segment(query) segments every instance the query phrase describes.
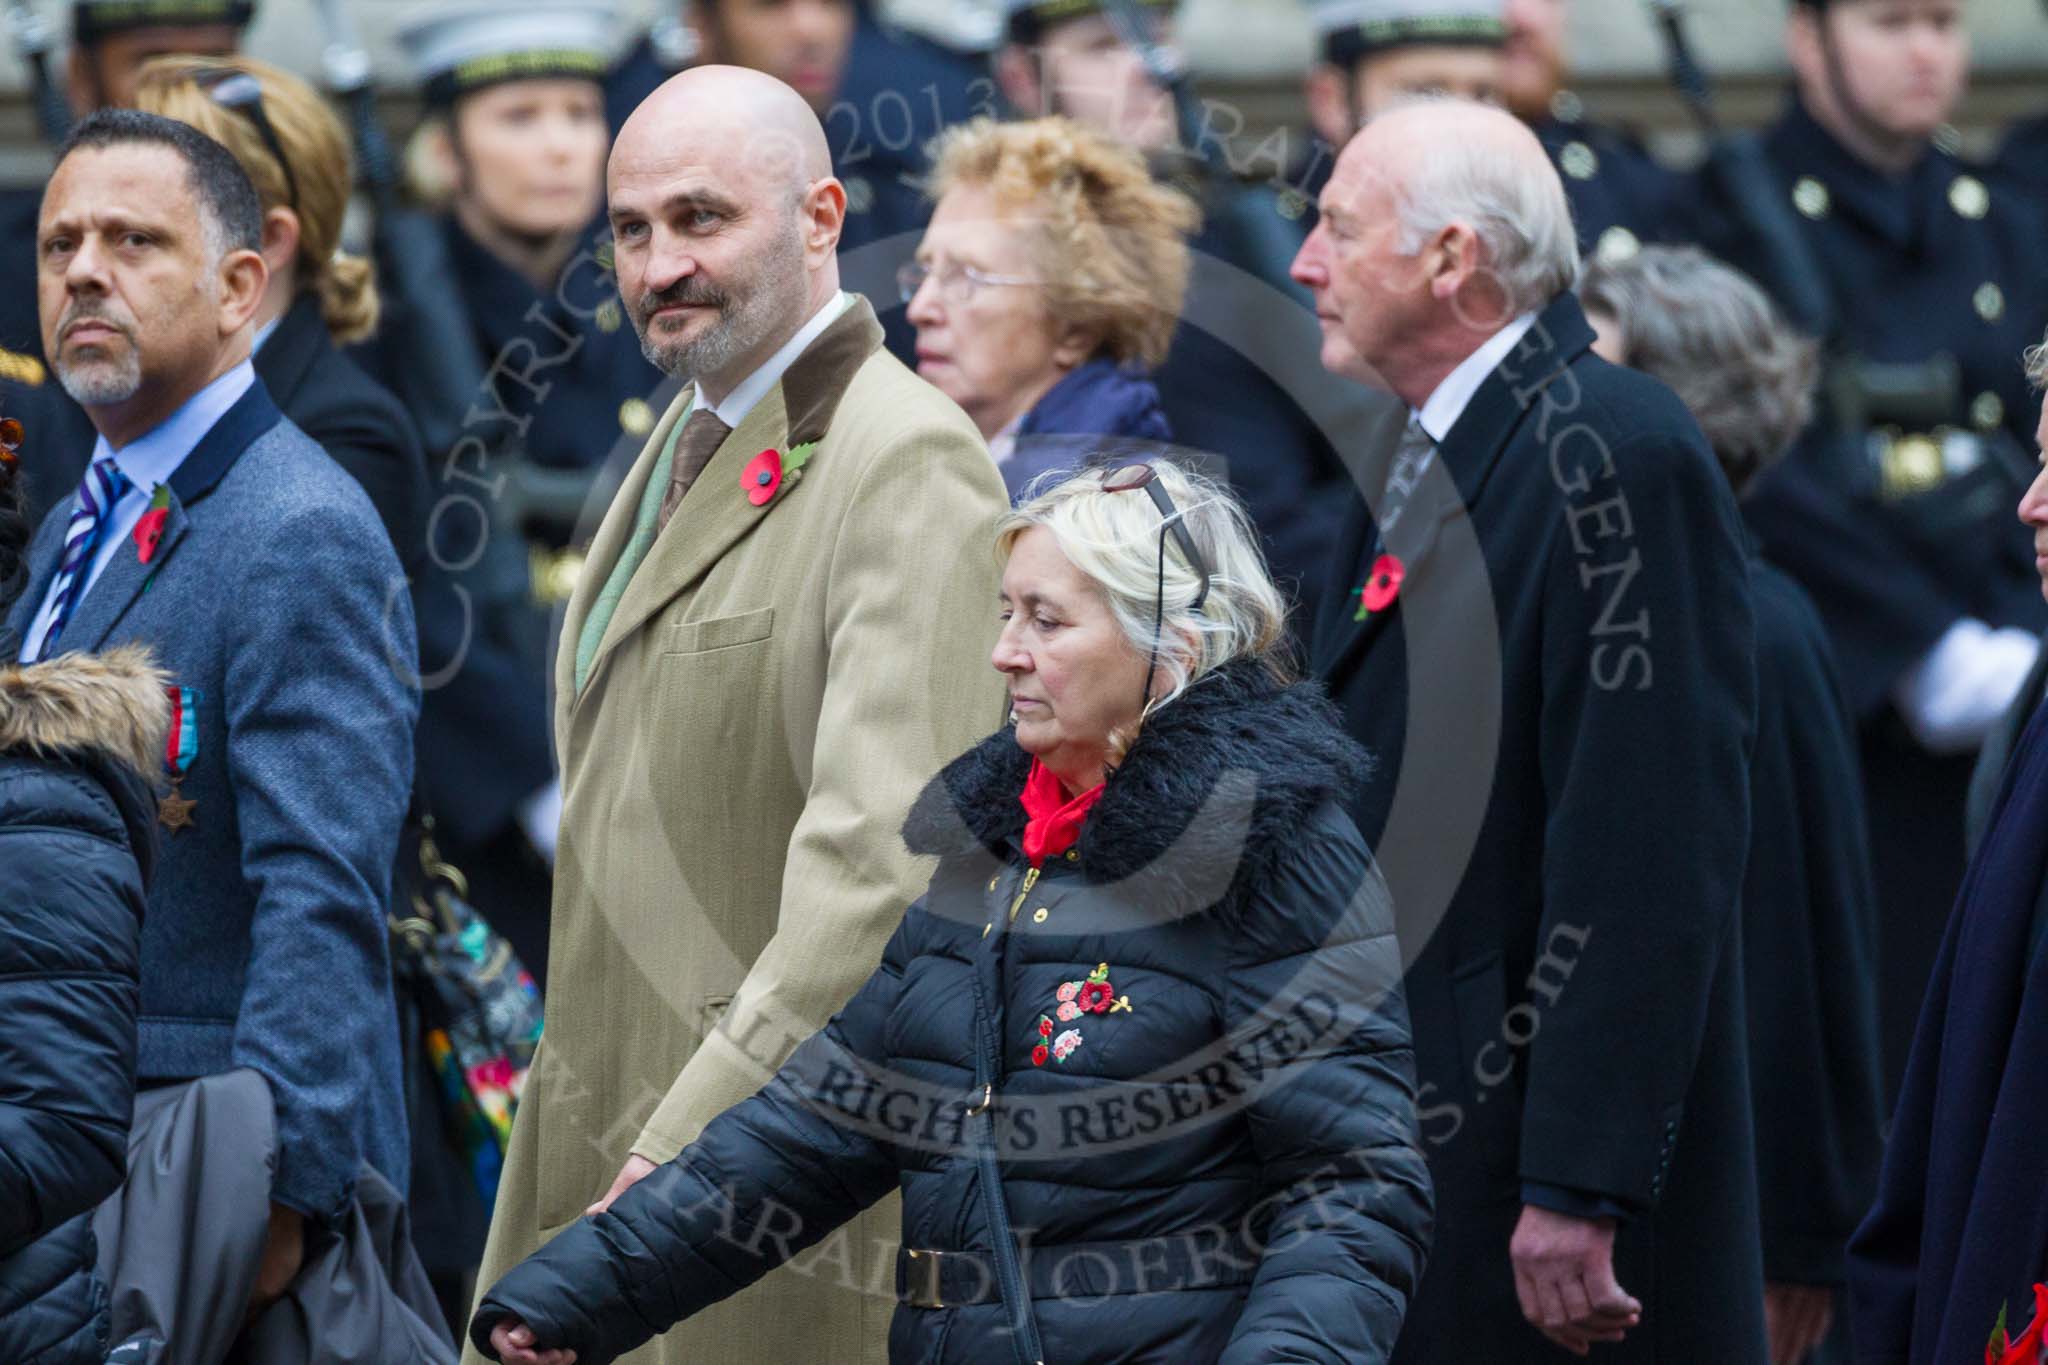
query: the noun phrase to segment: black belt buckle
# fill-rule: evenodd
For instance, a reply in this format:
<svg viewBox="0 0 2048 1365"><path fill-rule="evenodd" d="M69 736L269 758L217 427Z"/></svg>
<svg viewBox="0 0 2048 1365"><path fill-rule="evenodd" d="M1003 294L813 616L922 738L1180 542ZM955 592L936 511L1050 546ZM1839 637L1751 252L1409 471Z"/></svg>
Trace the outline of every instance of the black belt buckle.
<svg viewBox="0 0 2048 1365"><path fill-rule="evenodd" d="M941 1290L940 1252L935 1250L905 1249L910 1266L906 1276L906 1300L910 1306L921 1309L936 1310L945 1308Z"/></svg>

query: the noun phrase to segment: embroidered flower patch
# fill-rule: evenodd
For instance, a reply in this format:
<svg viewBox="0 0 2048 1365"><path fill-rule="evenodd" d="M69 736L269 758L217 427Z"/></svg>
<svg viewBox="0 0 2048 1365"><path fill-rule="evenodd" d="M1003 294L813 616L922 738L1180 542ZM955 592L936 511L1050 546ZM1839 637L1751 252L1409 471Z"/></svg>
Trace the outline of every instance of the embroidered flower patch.
<svg viewBox="0 0 2048 1365"><path fill-rule="evenodd" d="M1103 1014L1132 1011L1129 996L1118 996L1109 979L1109 967L1103 962L1086 979L1064 982L1056 989L1056 1004L1053 1013L1038 1016L1031 1039L1031 1065L1042 1066L1049 1060L1062 1064L1084 1043L1083 1035L1076 1029L1069 1028L1053 1037L1058 1025L1073 1023L1087 1014Z"/></svg>

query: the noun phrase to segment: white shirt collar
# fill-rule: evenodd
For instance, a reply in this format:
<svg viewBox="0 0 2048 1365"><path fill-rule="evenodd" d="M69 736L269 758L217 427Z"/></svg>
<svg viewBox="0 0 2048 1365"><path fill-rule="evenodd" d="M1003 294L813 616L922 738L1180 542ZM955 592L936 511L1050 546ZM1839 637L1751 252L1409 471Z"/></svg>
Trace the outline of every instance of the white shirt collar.
<svg viewBox="0 0 2048 1365"><path fill-rule="evenodd" d="M1006 462L1014 455L1019 431L1024 419L1028 414L1028 410L1024 413L1020 413L1009 422L994 436L987 443L991 456L998 465Z"/></svg>
<svg viewBox="0 0 2048 1365"><path fill-rule="evenodd" d="M737 429L751 411L775 386L794 362L852 303L851 295L839 290L767 361L743 380L712 410L728 428Z"/></svg>
<svg viewBox="0 0 2048 1365"><path fill-rule="evenodd" d="M1485 381L1534 326L1538 314L1532 310L1519 316L1486 341L1441 382L1416 414L1424 430L1433 441L1441 445Z"/></svg>

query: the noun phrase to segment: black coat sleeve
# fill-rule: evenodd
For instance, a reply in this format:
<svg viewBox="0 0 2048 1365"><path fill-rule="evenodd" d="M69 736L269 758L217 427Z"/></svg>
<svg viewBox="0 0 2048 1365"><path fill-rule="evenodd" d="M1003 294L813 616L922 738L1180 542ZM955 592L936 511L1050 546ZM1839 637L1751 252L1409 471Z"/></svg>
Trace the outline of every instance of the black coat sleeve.
<svg viewBox="0 0 2048 1365"><path fill-rule="evenodd" d="M1279 1361L1363 1365L1389 1360L1422 1270L1433 1226L1433 1193L1419 1140L1413 1055L1389 894L1357 830L1333 807L1303 836L1301 852L1286 861L1248 914L1231 975L1226 1022L1233 1036L1286 1036L1294 1056L1254 1094L1247 1115L1262 1171L1259 1207L1272 1210L1254 1283L1221 1362L1226 1365Z"/></svg>
<svg viewBox="0 0 2048 1365"><path fill-rule="evenodd" d="M627 1191L603 1214L575 1223L485 1293L470 1324L470 1341L491 1360L490 1335L499 1323L515 1317L531 1328L540 1347L574 1349L580 1365L604 1365L694 1313L745 1288L886 1195L898 1182L895 1150L857 1113L864 1082L884 1058L883 1032L909 957L906 922L893 936L880 966L840 1014L796 1050L778 1074L754 1096L722 1114L684 1151Z"/></svg>
<svg viewBox="0 0 2048 1365"><path fill-rule="evenodd" d="M143 883L123 825L83 770L0 759L0 1020L0 1244L0 1259L95 1205L117 1190L125 1175L126 1138L133 1106Z"/></svg>
<svg viewBox="0 0 2048 1365"><path fill-rule="evenodd" d="M1587 455L1585 468L1558 474L1585 489L1569 501L1541 560L1526 569L1542 576L1540 772L1546 811L1539 955L1568 940L1578 945L1582 965L1546 1012L1530 1051L1519 1172L1521 1180L1604 1196L1637 1210L1654 1204L1675 1139L1707 1024L1713 980L1735 929L1748 832L1748 761L1755 716L1755 667L1747 562L1732 496L1697 431L1657 415L1611 428L1644 432ZM1642 632L1616 628L1641 614Z"/></svg>

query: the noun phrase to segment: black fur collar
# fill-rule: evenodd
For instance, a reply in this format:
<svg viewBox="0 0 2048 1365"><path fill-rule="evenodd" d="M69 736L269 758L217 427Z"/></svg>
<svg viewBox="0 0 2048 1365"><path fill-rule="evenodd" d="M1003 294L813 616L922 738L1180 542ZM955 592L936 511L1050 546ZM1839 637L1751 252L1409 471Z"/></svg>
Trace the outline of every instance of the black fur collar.
<svg viewBox="0 0 2048 1365"><path fill-rule="evenodd" d="M1327 800L1347 801L1371 771L1371 759L1346 733L1318 683L1280 685L1258 664L1243 660L1208 674L1149 720L1088 816L1077 845L1080 873L1092 884L1124 883L1138 878L1183 906L1214 904L1229 890L1233 901L1293 848L1293 834ZM917 854L952 856L984 850L1007 861L1017 857L1026 817L1019 799L1031 762L1007 726L949 764L923 791L903 827L906 845Z"/></svg>

